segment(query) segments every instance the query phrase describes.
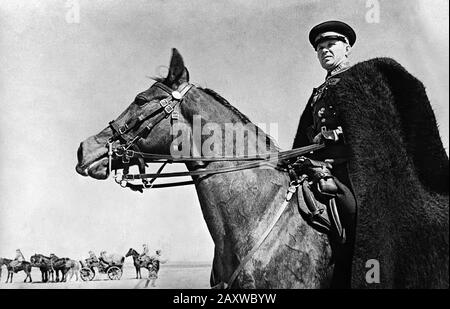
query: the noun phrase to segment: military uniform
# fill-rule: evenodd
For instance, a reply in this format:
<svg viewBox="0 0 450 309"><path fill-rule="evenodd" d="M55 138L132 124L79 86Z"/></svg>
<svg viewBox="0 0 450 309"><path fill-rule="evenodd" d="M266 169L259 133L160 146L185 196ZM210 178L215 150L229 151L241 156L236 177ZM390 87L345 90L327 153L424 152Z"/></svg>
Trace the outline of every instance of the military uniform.
<svg viewBox="0 0 450 309"><path fill-rule="evenodd" d="M144 244L143 247L143 251L139 256L139 260L143 262L145 261L149 261L150 259L148 245Z"/></svg>
<svg viewBox="0 0 450 309"><path fill-rule="evenodd" d="M349 155L349 148L345 140L345 131L342 125L338 109L330 98L333 94L333 88L339 84L340 80L340 75L349 69L350 65L348 63L330 72L325 81L322 85L314 89L305 109L303 121L295 142L293 147L299 147L314 143L314 137L321 133L321 138L326 147L308 156L311 159L330 162L333 167L331 171L336 180L342 184L342 194L337 198L337 203L344 225L349 227L354 219L356 203L351 189L351 183L348 177L347 166L346 162ZM302 136L304 141L300 141Z"/></svg>
<svg viewBox="0 0 450 309"><path fill-rule="evenodd" d="M333 97L334 93L333 89L339 86L342 75L352 67L349 62L345 61L332 70L328 72L325 82L318 87L314 88L301 119L293 147L300 147L315 143L314 139L319 133L321 136L321 143L325 143L326 147L309 156L313 159L321 161L331 161L333 168L333 175L343 182L346 186L350 187L345 163L349 155L349 149L345 140L345 133L337 107L334 103ZM309 38L310 42L315 49L320 42L327 39L339 39L347 42L351 45L355 44L356 35L352 28L346 24L338 21L328 21L315 26L310 32Z"/></svg>
<svg viewBox="0 0 450 309"><path fill-rule="evenodd" d="M346 132L338 112L339 108L334 103L335 88L339 86L342 78L351 67L348 61L344 61L327 73L325 82L318 87L313 89L313 92L302 115L294 142L293 148L301 147L315 143L323 143L327 146L307 156L308 158L320 161L330 162L332 166L331 177L335 183L337 190L332 192L339 215L342 225L345 230L344 236L339 235L337 243L332 241L333 250L336 263L334 281L333 286L340 287L349 287L348 274L351 268L351 259L354 241L355 229L356 200L352 191L347 169L347 159L349 155L349 149L345 139ZM324 41L332 39L342 40L351 45L355 43L356 37L354 30L344 23L335 21L330 21L318 25L311 30L309 38L312 45L316 50L318 44Z"/></svg>
<svg viewBox="0 0 450 309"><path fill-rule="evenodd" d="M333 103L324 99L327 97L329 90L336 86L340 82L339 74L330 76L324 83L317 88L314 88L313 92L309 100L307 109L310 109L311 117L311 123L306 129L306 133L310 143L312 143L315 136L322 133L322 139L327 146L325 150L315 159L322 160L334 158L339 159L343 159L348 156L348 151L346 145L345 146L344 134L337 110Z"/></svg>

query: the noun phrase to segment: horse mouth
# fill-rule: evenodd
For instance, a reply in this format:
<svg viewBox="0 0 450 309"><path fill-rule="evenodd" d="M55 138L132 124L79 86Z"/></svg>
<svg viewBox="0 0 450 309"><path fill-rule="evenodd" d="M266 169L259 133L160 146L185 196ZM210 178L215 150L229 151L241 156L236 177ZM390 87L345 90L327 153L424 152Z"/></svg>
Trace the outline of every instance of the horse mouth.
<svg viewBox="0 0 450 309"><path fill-rule="evenodd" d="M109 175L108 167L109 159L106 153L98 158L88 163L82 164L77 164L76 167L76 172L81 175L84 176L89 176L96 179L107 179Z"/></svg>

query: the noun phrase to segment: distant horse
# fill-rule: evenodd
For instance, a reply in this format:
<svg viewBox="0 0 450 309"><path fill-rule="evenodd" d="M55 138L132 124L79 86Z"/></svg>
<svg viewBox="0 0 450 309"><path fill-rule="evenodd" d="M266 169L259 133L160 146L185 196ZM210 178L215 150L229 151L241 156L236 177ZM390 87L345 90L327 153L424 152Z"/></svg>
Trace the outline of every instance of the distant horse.
<svg viewBox="0 0 450 309"><path fill-rule="evenodd" d="M134 265L136 270L136 279L141 279L141 267L142 267L146 268L150 273L150 271L154 266L152 260L142 261L139 258L140 254L135 250L131 247L125 256L126 257L132 256Z"/></svg>
<svg viewBox="0 0 450 309"><path fill-rule="evenodd" d="M0 279L1 281L2 270L2 266L7 264L4 262L4 258L0 258Z"/></svg>
<svg viewBox="0 0 450 309"><path fill-rule="evenodd" d="M210 283L212 287L253 288L328 288L334 279L332 252L328 237L313 229L298 213L298 207L308 209L301 195L289 200L287 192L291 179L286 171L273 165L266 168L238 169L248 163L219 159L237 154L237 137L243 136L248 155L279 151L275 143L245 116L214 91L189 85L189 75L180 54L174 49L167 78L159 80L147 90L139 94L131 105L113 122L98 134L87 139L80 144L76 169L79 174L105 180L112 170L127 169L130 164L139 166L141 176L119 179L122 186L129 186L124 179L140 179L145 176L141 170L145 162L169 162L188 148L184 161L195 186L204 218L215 245ZM359 181L355 186L357 199L362 202L358 209L361 220L368 211L374 222L359 222L356 230L361 230L366 243L381 252L383 287L448 287L448 186L445 198L423 201L415 193L413 201L409 197L420 184L414 169L414 162L421 160L426 163L442 166L443 183L448 185L448 158L440 157L437 162L418 157L411 161L408 151L404 156L399 156L391 149L404 147L402 134L417 134L407 139L408 144L423 140L420 125L401 128L400 122L389 122L399 112L390 106L398 90L386 88L382 92L387 97L373 103L367 100L351 107L350 111L372 105L374 111L385 110L373 115L374 122L368 122L363 117L354 120L364 135L358 136L347 134L355 145L375 141L382 143L388 139L380 134L387 127L395 127L387 145L380 144L356 148L349 165L356 170ZM355 285L367 287L365 261L379 258L375 250L368 255L358 247L356 260ZM214 129L196 136L200 143L195 143L195 116L201 116L201 124L215 124ZM379 161L370 160L352 165L359 156L367 156L383 147ZM206 161L197 155L204 145L218 160ZM229 140L226 124L234 126L233 134ZM364 99L367 88L361 87L360 101ZM380 187L393 193L387 195L381 194ZM442 143L434 149L442 155ZM434 123L433 142L437 130ZM157 156L170 159L158 161ZM212 150L211 137L216 141ZM395 209L408 206L402 212ZM387 215L380 218L377 211ZM418 149L411 146L408 150L414 151ZM433 242L427 243L427 239L433 238ZM365 223L370 229L363 229ZM175 144L175 139L183 145ZM152 157L143 156L150 153Z"/></svg>
<svg viewBox="0 0 450 309"><path fill-rule="evenodd" d="M61 282L65 282L67 273L70 272L71 278L76 275L78 281L79 265L77 261L66 258L59 258L56 256L48 257L41 254L34 254L30 259L32 266L40 268L42 275L42 282L47 282L50 280L55 283L55 272L56 274L56 282L60 282L59 275L60 271L62 275Z"/></svg>
<svg viewBox="0 0 450 309"><path fill-rule="evenodd" d="M72 266L72 260L68 258L59 258L53 254L49 257L41 254L36 254L32 256L33 260L33 266L40 267L41 271L47 269L49 274L46 281L50 280L53 282L60 282L59 273L60 271L62 275L61 279L61 283L65 281L65 276L68 271ZM56 273L56 279L54 278Z"/></svg>
<svg viewBox="0 0 450 309"><path fill-rule="evenodd" d="M3 265L7 266L8 263L6 262L4 258L0 258L0 281L1 279L2 271L2 267Z"/></svg>
<svg viewBox="0 0 450 309"><path fill-rule="evenodd" d="M79 280L79 276L81 267L79 262L74 260L70 260L68 261L67 261L66 265L69 269L66 275L66 281L71 281L74 275L75 275L77 281Z"/></svg>
<svg viewBox="0 0 450 309"><path fill-rule="evenodd" d="M66 275L70 268L73 263L69 261L73 261L69 258L60 258L53 254L52 253L49 257L52 269L55 271L56 277L56 282L60 282L59 276L59 272L61 272L61 282L65 282L66 280Z"/></svg>
<svg viewBox="0 0 450 309"><path fill-rule="evenodd" d="M25 276L24 282L27 282L28 277L29 278L29 282L32 282L31 273L31 271L32 267L30 262L24 261L18 266L14 267L11 267L10 264L13 260L4 258L0 258L0 272L1 270L1 266L4 265L6 266L8 271L8 275L5 283L8 283L8 279L11 284L12 282L14 272L15 273L19 272L20 271L24 271L26 274L26 278Z"/></svg>
<svg viewBox="0 0 450 309"><path fill-rule="evenodd" d="M35 267L39 267L41 274L42 278L42 282L48 282L49 280L49 273L51 273L51 277L53 278L54 269L51 267L50 258L46 258L42 255L40 254L36 254L32 256L31 255L30 261L32 266Z"/></svg>

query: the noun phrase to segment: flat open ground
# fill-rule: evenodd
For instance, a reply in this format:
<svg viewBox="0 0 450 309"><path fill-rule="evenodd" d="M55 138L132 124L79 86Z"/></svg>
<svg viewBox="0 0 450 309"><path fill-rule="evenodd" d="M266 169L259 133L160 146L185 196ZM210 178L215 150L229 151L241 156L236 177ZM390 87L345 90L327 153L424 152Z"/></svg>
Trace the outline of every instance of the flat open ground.
<svg viewBox="0 0 450 309"><path fill-rule="evenodd" d="M3 267L1 276L0 289L124 289L145 288L146 280L135 279L135 269L133 265L125 263L121 280L110 280L106 274L96 273L94 280L85 282L80 279L76 281L74 276L71 281L60 283L41 283L41 273L38 268L33 268L31 274L33 281L32 283L24 283L25 275L23 271L14 274L13 283L5 283L7 275L6 267ZM148 289L210 289L209 282L211 267L210 263L172 263L168 262L167 264L162 264L159 273L159 277L156 282L156 287L147 286ZM147 278L147 270L142 268L141 273L143 278Z"/></svg>

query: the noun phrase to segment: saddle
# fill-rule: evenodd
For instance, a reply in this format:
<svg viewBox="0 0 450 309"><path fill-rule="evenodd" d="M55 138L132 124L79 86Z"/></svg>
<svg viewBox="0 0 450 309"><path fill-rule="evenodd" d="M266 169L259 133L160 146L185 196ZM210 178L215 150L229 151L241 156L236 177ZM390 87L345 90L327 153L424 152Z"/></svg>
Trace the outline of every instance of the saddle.
<svg viewBox="0 0 450 309"><path fill-rule="evenodd" d="M340 189L340 182L335 180L330 170L334 167L329 163L315 160L301 156L291 165L290 172L291 180L297 183L301 188L306 207L299 201L299 212L308 224L320 232L328 235L331 239L343 244L346 240L346 235L345 228L342 226L336 202L336 196ZM296 195L300 200L300 193Z"/></svg>

